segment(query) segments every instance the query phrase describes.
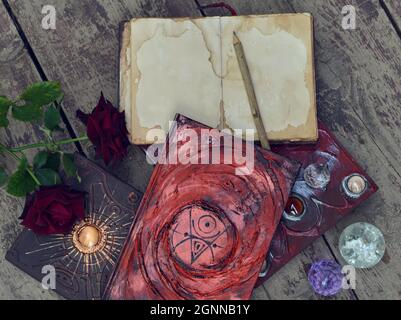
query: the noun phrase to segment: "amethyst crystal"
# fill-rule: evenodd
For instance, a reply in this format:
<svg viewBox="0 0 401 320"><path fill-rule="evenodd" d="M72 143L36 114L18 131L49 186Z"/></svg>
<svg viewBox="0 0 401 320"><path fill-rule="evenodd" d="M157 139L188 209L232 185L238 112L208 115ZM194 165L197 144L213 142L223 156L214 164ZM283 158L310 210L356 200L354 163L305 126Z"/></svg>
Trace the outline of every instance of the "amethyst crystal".
<svg viewBox="0 0 401 320"><path fill-rule="evenodd" d="M333 260L327 260L323 259L313 263L308 273L308 279L313 288L315 292L323 296L331 296L336 294L340 291L342 287L342 283L343 275L341 271L341 266Z"/></svg>

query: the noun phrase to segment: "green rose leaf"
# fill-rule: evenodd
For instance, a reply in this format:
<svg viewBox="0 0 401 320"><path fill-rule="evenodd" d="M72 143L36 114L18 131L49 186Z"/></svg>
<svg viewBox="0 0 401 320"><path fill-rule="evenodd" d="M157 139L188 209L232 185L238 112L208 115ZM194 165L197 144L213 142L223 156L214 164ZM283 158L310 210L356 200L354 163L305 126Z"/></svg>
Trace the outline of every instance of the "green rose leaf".
<svg viewBox="0 0 401 320"><path fill-rule="evenodd" d="M59 170L60 164L60 153L56 152L52 152L48 153L46 164L43 167L51 169L57 172Z"/></svg>
<svg viewBox="0 0 401 320"><path fill-rule="evenodd" d="M41 119L43 115L43 111L41 107L36 105L30 104L25 104L27 105L17 106L13 106L12 109L12 114L14 118L21 121L28 122L37 120Z"/></svg>
<svg viewBox="0 0 401 320"><path fill-rule="evenodd" d="M46 110L44 118L44 123L47 129L51 130L52 131L59 127L59 124L61 120L60 114L58 110L53 106L51 106Z"/></svg>
<svg viewBox="0 0 401 320"><path fill-rule="evenodd" d="M27 159L22 159L19 164L18 168L10 177L7 184L6 191L10 194L17 197L22 197L31 192L35 189L36 185L35 181L33 179L27 170Z"/></svg>
<svg viewBox="0 0 401 320"><path fill-rule="evenodd" d="M55 171L51 169L45 168L40 168L42 169L38 169L35 171L35 175L41 184L41 185L48 186L59 184L61 183L61 180L58 173Z"/></svg>
<svg viewBox="0 0 401 320"><path fill-rule="evenodd" d="M28 102L29 101L32 105L39 106L43 106L48 104L59 99L62 95L61 87L59 82L51 81L46 81L42 82L35 83L30 86L21 94L20 98Z"/></svg>
<svg viewBox="0 0 401 320"><path fill-rule="evenodd" d="M2 187L6 184L8 180L8 176L4 168L0 167L0 187Z"/></svg>
<svg viewBox="0 0 401 320"><path fill-rule="evenodd" d="M37 153L34 158L33 161L34 168L42 168L46 163L48 159L48 152L44 151L41 151Z"/></svg>
<svg viewBox="0 0 401 320"><path fill-rule="evenodd" d="M57 152L41 151L36 154L34 158L33 163L35 169L47 168L52 170L54 171L58 171L60 164L60 154Z"/></svg>
<svg viewBox="0 0 401 320"><path fill-rule="evenodd" d="M74 155L72 154L67 153L63 153L62 160L63 165L65 173L70 177L78 175L77 174L77 169L74 163Z"/></svg>
<svg viewBox="0 0 401 320"><path fill-rule="evenodd" d="M0 127L7 127L9 124L9 120L8 120L6 115L4 115L0 114Z"/></svg>
<svg viewBox="0 0 401 320"><path fill-rule="evenodd" d="M0 96L0 127L7 127L9 123L7 116L9 109L9 108L13 103L4 96Z"/></svg>
<svg viewBox="0 0 401 320"><path fill-rule="evenodd" d="M0 96L0 110L2 110L5 108L9 109L7 108L12 105L12 101L10 100L5 96Z"/></svg>

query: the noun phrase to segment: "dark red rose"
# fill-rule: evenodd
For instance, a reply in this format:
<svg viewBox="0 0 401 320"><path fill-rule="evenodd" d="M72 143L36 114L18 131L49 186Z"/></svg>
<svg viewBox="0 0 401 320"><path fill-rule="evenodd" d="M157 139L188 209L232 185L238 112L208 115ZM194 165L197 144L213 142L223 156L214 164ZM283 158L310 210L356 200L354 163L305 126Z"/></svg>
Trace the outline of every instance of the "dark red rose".
<svg viewBox="0 0 401 320"><path fill-rule="evenodd" d="M97 105L94 109L91 114L86 114L79 110L77 112L77 116L87 127L87 134L89 139L95 147L96 155L103 158L106 164L113 163L122 159L127 153L127 149L129 145L128 135L128 131L125 124L125 117L123 112L119 112L109 101L104 98L103 93L101 93L101 96Z"/></svg>
<svg viewBox="0 0 401 320"><path fill-rule="evenodd" d="M41 235L58 234L67 234L72 228L76 220L80 220L84 218L85 212L84 205L85 201L83 192L73 190L63 185L56 185L58 186L42 187L32 195L28 196L25 205L23 212L20 218L22 220L21 224L30 229L34 232Z"/></svg>

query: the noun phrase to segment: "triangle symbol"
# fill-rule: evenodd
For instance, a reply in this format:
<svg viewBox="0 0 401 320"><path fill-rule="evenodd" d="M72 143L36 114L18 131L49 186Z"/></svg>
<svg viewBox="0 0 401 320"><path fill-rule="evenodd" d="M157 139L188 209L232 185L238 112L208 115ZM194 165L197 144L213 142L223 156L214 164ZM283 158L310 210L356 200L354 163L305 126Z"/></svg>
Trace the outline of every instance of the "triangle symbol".
<svg viewBox="0 0 401 320"><path fill-rule="evenodd" d="M207 246L204 242L197 240L193 239L195 240L192 240L192 245L191 252L192 258L191 256L192 263L204 252Z"/></svg>

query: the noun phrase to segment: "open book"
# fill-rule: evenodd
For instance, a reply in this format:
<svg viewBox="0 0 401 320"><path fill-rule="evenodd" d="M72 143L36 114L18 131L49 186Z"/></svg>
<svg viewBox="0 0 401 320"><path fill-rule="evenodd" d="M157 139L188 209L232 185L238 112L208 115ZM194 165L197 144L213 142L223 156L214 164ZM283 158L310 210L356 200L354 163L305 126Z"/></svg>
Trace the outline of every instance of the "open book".
<svg viewBox="0 0 401 320"><path fill-rule="evenodd" d="M233 32L235 31L243 45L250 71L264 126L270 141L317 141L317 126L313 50L313 24L311 15L302 13L252 16L189 18L137 18L125 23L122 28L120 58L120 107L125 111L131 142L135 144L148 144L154 142L154 127L167 133L170 122L177 112L213 127L244 130L233 134L244 134L246 129L256 129L233 45Z"/></svg>

